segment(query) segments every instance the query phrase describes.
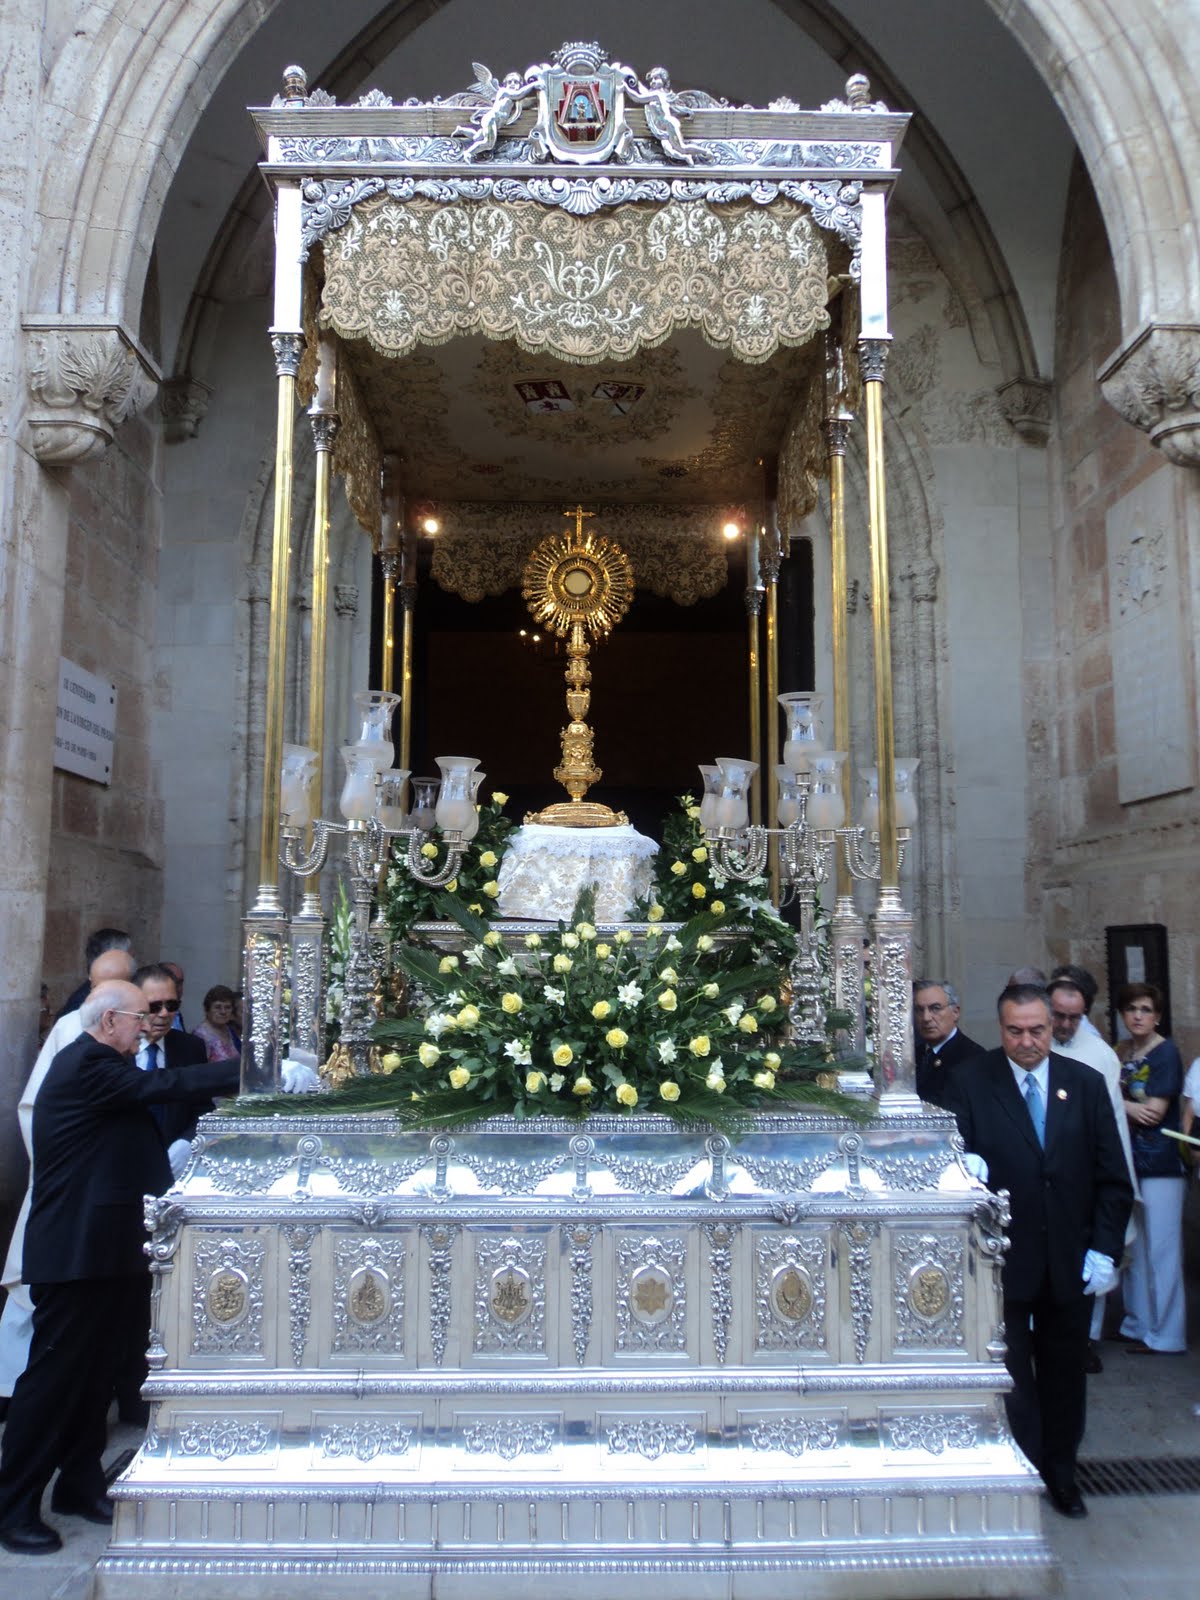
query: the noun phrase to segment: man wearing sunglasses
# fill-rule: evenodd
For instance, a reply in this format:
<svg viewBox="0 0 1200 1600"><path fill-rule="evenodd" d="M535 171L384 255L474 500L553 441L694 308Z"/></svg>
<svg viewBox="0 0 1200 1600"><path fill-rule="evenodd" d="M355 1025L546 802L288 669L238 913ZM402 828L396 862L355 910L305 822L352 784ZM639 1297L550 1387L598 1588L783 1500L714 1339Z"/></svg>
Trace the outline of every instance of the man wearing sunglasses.
<svg viewBox="0 0 1200 1600"><path fill-rule="evenodd" d="M144 1071L191 1066L206 1062L207 1054L203 1041L175 1027L180 1005L177 978L167 963L154 963L138 968L133 979L145 997L144 1009L148 1013L143 1038L137 1051L136 1064ZM211 1102L204 1105L178 1103L156 1107L156 1114L175 1178L180 1175L187 1160L200 1115L213 1109Z"/></svg>
<svg viewBox="0 0 1200 1600"><path fill-rule="evenodd" d="M0 1547L24 1555L50 1554L62 1546L59 1534L41 1520L41 1497L56 1469L60 1472L51 1498L51 1511L97 1523L112 1521L101 1460L106 1440L106 1414L129 1329L142 1317L143 1344L149 1277L144 1249L143 1196L163 1193L171 1184L171 1168L152 1110L159 1105L210 1103L214 1094L234 1093L239 1080L236 1061L139 1073L132 1059L150 1020L144 991L128 982L99 984L79 1010L84 1032L54 1057L33 1106L33 1191L21 1266L35 1306L28 1365L15 1386L0 1451Z"/></svg>

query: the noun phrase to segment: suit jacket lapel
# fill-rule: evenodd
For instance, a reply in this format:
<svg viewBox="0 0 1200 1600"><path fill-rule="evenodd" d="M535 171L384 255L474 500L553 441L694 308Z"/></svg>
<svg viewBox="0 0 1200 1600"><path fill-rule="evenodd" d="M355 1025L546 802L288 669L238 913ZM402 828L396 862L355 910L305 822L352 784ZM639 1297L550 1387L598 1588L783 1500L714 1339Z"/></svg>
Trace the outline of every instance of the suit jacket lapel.
<svg viewBox="0 0 1200 1600"><path fill-rule="evenodd" d="M1042 1148L1038 1141L1028 1109L1017 1087L1007 1058L1002 1053L993 1080L993 1085L996 1099L1022 1136L1038 1154L1042 1155ZM1047 1145L1049 1141L1049 1118L1047 1124Z"/></svg>

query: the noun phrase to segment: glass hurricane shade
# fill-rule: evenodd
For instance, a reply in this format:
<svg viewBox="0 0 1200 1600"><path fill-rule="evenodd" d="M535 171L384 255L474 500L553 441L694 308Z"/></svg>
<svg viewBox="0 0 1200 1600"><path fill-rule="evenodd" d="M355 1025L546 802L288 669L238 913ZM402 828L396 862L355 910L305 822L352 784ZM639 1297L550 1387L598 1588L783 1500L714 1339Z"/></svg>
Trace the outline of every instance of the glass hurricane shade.
<svg viewBox="0 0 1200 1600"><path fill-rule="evenodd" d="M794 773L808 772L812 756L824 749L821 723L822 695L809 692L791 692L778 696L778 702L785 714L787 725L786 739L782 750L783 762Z"/></svg>
<svg viewBox="0 0 1200 1600"><path fill-rule="evenodd" d="M919 758L896 759L894 766L895 802L895 825L910 828L916 824L918 812L914 781ZM873 766L860 770L868 786L860 814L860 824L869 833L879 833L879 792L878 769Z"/></svg>
<svg viewBox="0 0 1200 1600"><path fill-rule="evenodd" d="M354 694L354 701L360 720L359 746L370 746L374 753L376 771L381 773L391 767L394 757L391 728L393 718L401 697L391 692L366 690Z"/></svg>
<svg viewBox="0 0 1200 1600"><path fill-rule="evenodd" d="M836 829L844 825L845 817L845 804L842 786L842 768L847 758L847 752L823 752L812 757L811 790L808 806L808 819L812 828L823 831Z"/></svg>
<svg viewBox="0 0 1200 1600"><path fill-rule="evenodd" d="M717 765L721 774L722 782L715 813L716 826L737 831L745 829L749 821L748 798L749 785L758 769L758 763L734 758L717 758Z"/></svg>
<svg viewBox="0 0 1200 1600"><path fill-rule="evenodd" d="M436 757L436 762L442 774L440 789L435 809L435 820L442 831L458 833L469 838L473 823L477 830L478 820L472 793L472 775L478 764L478 758L458 757Z"/></svg>
<svg viewBox="0 0 1200 1600"><path fill-rule="evenodd" d="M377 794L377 819L382 827L398 832L407 826L406 806L407 786L410 774L407 769L392 768L380 775Z"/></svg>
<svg viewBox="0 0 1200 1600"><path fill-rule="evenodd" d="M283 747L280 788L280 812L286 826L304 827L311 821L313 809L311 787L318 761L317 752L308 746L285 743Z"/></svg>
<svg viewBox="0 0 1200 1600"><path fill-rule="evenodd" d="M722 778L719 767L713 765L700 765L698 769L702 777L703 790L699 808L700 812L699 821L702 828L709 829L716 827L716 810L721 788Z"/></svg>
<svg viewBox="0 0 1200 1600"><path fill-rule="evenodd" d="M422 831L429 831L434 827L436 820L435 809L440 787L440 780L428 777L412 778L413 796L413 807L409 820L411 826Z"/></svg>
<svg viewBox="0 0 1200 1600"><path fill-rule="evenodd" d="M339 800L339 807L346 821L366 821L374 814L376 806L377 741L365 741L343 746L341 752L346 774Z"/></svg>
<svg viewBox="0 0 1200 1600"><path fill-rule="evenodd" d="M779 826L788 827L800 820L802 806L798 782L798 774L785 764L779 764L774 769L779 788L777 808Z"/></svg>

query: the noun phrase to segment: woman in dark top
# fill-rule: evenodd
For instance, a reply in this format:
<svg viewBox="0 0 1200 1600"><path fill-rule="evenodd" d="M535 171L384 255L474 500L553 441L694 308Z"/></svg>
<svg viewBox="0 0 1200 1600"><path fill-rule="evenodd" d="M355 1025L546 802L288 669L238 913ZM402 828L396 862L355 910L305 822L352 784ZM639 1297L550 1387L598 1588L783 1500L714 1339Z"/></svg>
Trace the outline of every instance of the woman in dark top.
<svg viewBox="0 0 1200 1600"><path fill-rule="evenodd" d="M1126 1314L1120 1330L1132 1353L1179 1353L1187 1348L1181 1229L1186 1174L1178 1144L1162 1130L1179 1130L1183 1065L1175 1044L1157 1031L1162 1011L1162 994L1151 984L1135 983L1124 986L1117 995L1117 1007L1130 1037L1117 1048L1122 1061L1121 1084L1142 1200L1141 1223L1123 1282Z"/></svg>

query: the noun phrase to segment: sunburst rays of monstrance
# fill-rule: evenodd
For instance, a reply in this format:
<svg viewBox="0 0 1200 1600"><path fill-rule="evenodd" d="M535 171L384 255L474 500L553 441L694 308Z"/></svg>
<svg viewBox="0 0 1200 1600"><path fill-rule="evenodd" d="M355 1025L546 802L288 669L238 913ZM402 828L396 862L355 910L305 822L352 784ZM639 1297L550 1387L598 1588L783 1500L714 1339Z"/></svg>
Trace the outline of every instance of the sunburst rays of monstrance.
<svg viewBox="0 0 1200 1600"><path fill-rule="evenodd" d="M531 554L524 569L522 594L536 623L567 641L566 700L570 721L562 733L562 760L553 773L572 798L526 816L527 823L594 828L626 824L626 815L582 797L603 776L593 757L593 734L586 721L590 700L589 640L603 640L627 611L634 594L632 568L627 554L609 539L583 530L583 520L595 516L580 506L563 514L575 518L575 530L545 538Z"/></svg>

